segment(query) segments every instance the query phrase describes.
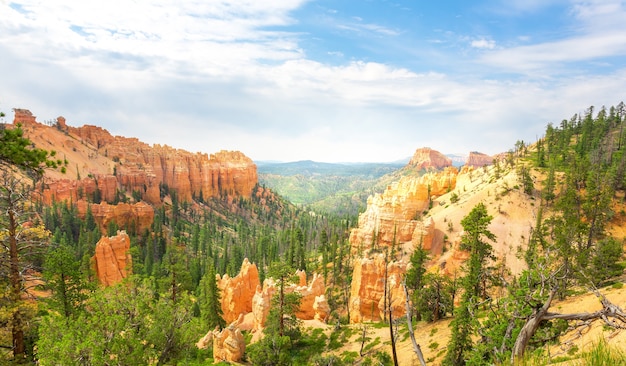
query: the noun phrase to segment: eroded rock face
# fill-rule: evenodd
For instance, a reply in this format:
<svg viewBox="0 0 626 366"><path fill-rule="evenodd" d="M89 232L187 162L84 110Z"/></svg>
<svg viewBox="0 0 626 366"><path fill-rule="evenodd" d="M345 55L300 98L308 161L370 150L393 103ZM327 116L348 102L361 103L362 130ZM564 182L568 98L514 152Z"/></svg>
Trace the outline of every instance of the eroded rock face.
<svg viewBox="0 0 626 366"><path fill-rule="evenodd" d="M331 310L325 295L320 295L315 297L315 300L313 304L313 309L315 314L313 319L326 323L330 314Z"/></svg>
<svg viewBox="0 0 626 366"><path fill-rule="evenodd" d="M211 341L213 342L213 353L214 363L225 362L237 362L241 361L245 352L245 340L240 329L234 326L228 326L221 331L217 330L210 331L196 343L196 347L200 349L206 349Z"/></svg>
<svg viewBox="0 0 626 366"><path fill-rule="evenodd" d="M479 167L488 166L493 164L493 157L479 152L474 151L469 154L466 164L468 166Z"/></svg>
<svg viewBox="0 0 626 366"><path fill-rule="evenodd" d="M433 235L434 225L428 222L424 223L420 219L422 212L429 207L430 201L454 189L456 185L457 169L453 167L449 167L440 172L429 173L419 177L406 176L390 186L381 194L377 194L368 198L366 211L359 215L358 227L352 230L350 236L350 242L354 252L370 249L374 241L376 246L390 247L393 242L400 243L412 242L414 247L422 243L423 247L430 248Z"/></svg>
<svg viewBox="0 0 626 366"><path fill-rule="evenodd" d="M428 147L418 148L409 162L408 165L418 170L438 170L452 165L452 160L441 153Z"/></svg>
<svg viewBox="0 0 626 366"><path fill-rule="evenodd" d="M221 332L214 334L213 343L213 351L214 363L218 363L223 361L228 362L240 362L245 352L245 340L242 333L237 327L230 327L224 328Z"/></svg>
<svg viewBox="0 0 626 366"><path fill-rule="evenodd" d="M385 257L381 254L376 256L372 259L368 258L360 258L355 260L354 265L349 304L350 312L350 323L360 323L366 321L380 321L385 315L384 310L385 298L384 300L385 286ZM405 302L406 298L402 286L402 278L406 270L407 265L404 261L394 262L388 264L387 268L388 290L391 295L391 305L393 317L397 318L405 314Z"/></svg>
<svg viewBox="0 0 626 366"><path fill-rule="evenodd" d="M252 300L256 293L260 283L258 270L256 264L250 263L246 257L238 275L232 278L226 275L220 279L218 275L218 286L221 292L221 305L224 319L227 323L231 323L239 318L240 314L246 314L252 312Z"/></svg>
<svg viewBox="0 0 626 366"><path fill-rule="evenodd" d="M31 112L24 109L15 109L14 123L20 123L29 125L28 137L43 148L49 149L51 141L56 141L55 151L75 157L69 161L79 170L77 159L82 160L81 167L84 179L63 177L64 182L58 183L48 181L42 195L44 202L49 203L53 200L76 202L80 195L92 195L96 187L100 190L102 200L112 204L119 191L128 196L140 195L141 199L152 204L161 204L160 189L176 192L180 201L189 201L193 198L201 199L226 195L250 197L253 189L258 181L256 166L251 159L237 151L221 151L212 155L197 153L193 153L163 145L148 145L137 139L111 135L107 130L97 126L87 125L78 128L67 126L65 119L61 117L56 128L37 123ZM74 175L74 170L68 167L68 175ZM89 168L82 168L83 163Z"/></svg>
<svg viewBox="0 0 626 366"><path fill-rule="evenodd" d="M103 236L96 245L93 259L97 275L99 282L105 286L111 286L120 282L130 274L132 270L132 259L129 252L130 246L130 239L125 231L118 231L117 235L109 237Z"/></svg>
<svg viewBox="0 0 626 366"><path fill-rule="evenodd" d="M300 309L295 313L297 318L303 320L309 320L319 318L318 320L325 321L328 317L330 310L324 294L326 289L322 275L314 274L309 284L306 283L306 273L298 270L299 284L290 284L285 287L285 293L299 293L301 297ZM271 277L264 280L263 287L258 286L252 301L252 308L254 323L253 330L261 330L264 326L271 307L271 299L278 291L276 283Z"/></svg>
<svg viewBox="0 0 626 366"><path fill-rule="evenodd" d="M151 227L154 217L154 208L145 202L139 202L132 204L126 203L122 203L115 205L110 205L106 203L96 204L88 204L85 200L77 201L77 206L79 217L84 218L87 214L88 209L91 210L95 220L99 227L101 232L106 232L110 223L115 222L120 227L127 228L131 228L140 233Z"/></svg>

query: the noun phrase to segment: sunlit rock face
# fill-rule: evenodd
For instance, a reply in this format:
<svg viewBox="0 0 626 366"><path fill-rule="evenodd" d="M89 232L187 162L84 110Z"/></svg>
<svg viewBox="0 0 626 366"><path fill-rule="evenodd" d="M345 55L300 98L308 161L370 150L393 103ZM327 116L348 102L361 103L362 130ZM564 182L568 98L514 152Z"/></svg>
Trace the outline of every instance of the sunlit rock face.
<svg viewBox="0 0 626 366"><path fill-rule="evenodd" d="M411 167L417 170L440 170L446 167L452 166L452 160L441 153L428 147L426 147L417 149L407 166Z"/></svg>
<svg viewBox="0 0 626 366"><path fill-rule="evenodd" d="M300 307L296 313L297 318L303 320L308 320L317 319L325 322L330 314L330 308L324 294L326 290L323 277L315 273L310 282L306 283L306 273L303 271L299 271L295 274L299 279L299 284L289 284L285 286L285 293L298 293L301 297ZM252 301L252 309L254 323L253 330L261 330L264 328L271 306L271 298L276 295L278 290L274 279L269 278L264 281L263 286L258 286Z"/></svg>
<svg viewBox="0 0 626 366"><path fill-rule="evenodd" d="M179 201L190 201L194 199L217 197L223 195L250 197L253 189L258 182L257 169L252 160L239 151L221 151L214 154L194 153L158 144L151 146L142 142L137 139L111 135L107 130L97 126L87 125L80 127L69 127L63 117L58 117L56 126L51 126L37 122L31 112L25 109L15 109L14 123L23 125L26 136L40 148L58 151L57 157L65 157L68 161L68 174L62 176L57 173L49 174L41 194L45 203L65 201L76 202L83 198L92 197L97 188L100 199L112 204L120 192L139 197L150 204L160 204L162 191L176 192ZM59 178L65 182L55 183Z"/></svg>
<svg viewBox="0 0 626 366"><path fill-rule="evenodd" d="M479 152L474 151L469 153L469 155L465 165L469 166L478 167L488 166L493 164L493 157Z"/></svg>
<svg viewBox="0 0 626 366"><path fill-rule="evenodd" d="M259 274L256 264L249 262L247 258L243 261L240 271L236 276L231 278L226 273L222 278L218 278L217 284L221 294L221 306L224 320L229 324L239 318L240 314L246 314L252 312L252 300L256 293L257 287L260 286Z"/></svg>
<svg viewBox="0 0 626 366"><path fill-rule="evenodd" d="M105 286L111 286L120 282L130 274L132 269L132 259L129 252L130 246L130 239L125 231L118 231L117 235L109 237L103 236L96 245L93 260L95 267L97 277L100 283Z"/></svg>
<svg viewBox="0 0 626 366"><path fill-rule="evenodd" d="M406 176L388 187L382 194L373 195L368 198L366 210L359 215L358 227L352 230L350 236L350 243L354 254L375 247L389 247L394 243L412 243L411 247L415 247L421 244L425 248L430 248L435 226L429 221L423 222L421 216L424 211L428 209L431 201L455 188L458 171L455 167L447 167L443 171L428 173L419 177L411 176Z"/></svg>
<svg viewBox="0 0 626 366"><path fill-rule="evenodd" d="M350 323L357 323L375 321L380 321L385 315L385 282L387 282L388 299L391 299L391 306L393 317L396 318L405 315L405 302L406 298L402 286L402 279L406 270L407 264L402 261L394 261L386 264L384 255L380 254L372 258L359 258L355 260L352 279L349 304L350 312Z"/></svg>
<svg viewBox="0 0 626 366"><path fill-rule="evenodd" d="M230 325L222 330L211 330L195 344L198 349L207 349L212 342L214 363L227 362L237 362L241 361L245 352L245 339L240 329L234 325Z"/></svg>

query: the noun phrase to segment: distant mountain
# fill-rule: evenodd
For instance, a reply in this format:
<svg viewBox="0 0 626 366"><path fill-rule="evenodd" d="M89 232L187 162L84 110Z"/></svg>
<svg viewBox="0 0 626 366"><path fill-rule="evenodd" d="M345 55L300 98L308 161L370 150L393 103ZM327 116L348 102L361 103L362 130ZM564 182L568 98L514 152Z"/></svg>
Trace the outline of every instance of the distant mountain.
<svg viewBox="0 0 626 366"><path fill-rule="evenodd" d="M452 162L453 166L458 167L464 166L466 162L468 157L467 155L457 154L445 154L446 156L452 160Z"/></svg>
<svg viewBox="0 0 626 366"><path fill-rule="evenodd" d="M268 187L296 204L307 205L316 210L344 214L355 215L360 211L364 210L368 195L382 191L386 185L397 178L397 173L405 166L407 162L379 163L325 163L306 160L301 161L282 163L270 162L256 162L258 171L259 183Z"/></svg>
<svg viewBox="0 0 626 366"><path fill-rule="evenodd" d="M275 174L285 176L301 175L304 176L324 175L335 176L356 176L368 178L377 178L406 166L406 162L402 161L387 163L331 163L317 162L310 160L304 160L293 162L266 162L262 161L256 162L258 173L263 174Z"/></svg>

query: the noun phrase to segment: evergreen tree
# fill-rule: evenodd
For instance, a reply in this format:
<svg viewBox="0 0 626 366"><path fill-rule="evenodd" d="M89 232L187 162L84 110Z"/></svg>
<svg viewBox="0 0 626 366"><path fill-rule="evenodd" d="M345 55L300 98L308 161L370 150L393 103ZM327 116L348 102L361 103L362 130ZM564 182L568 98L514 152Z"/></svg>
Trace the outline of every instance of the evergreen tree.
<svg viewBox="0 0 626 366"><path fill-rule="evenodd" d="M407 286L411 291L414 306L417 307L417 305L423 297L422 290L424 286L424 277L426 272L425 263L429 260L428 251L424 250L421 244L415 249L410 258L410 267L406 273L406 282ZM417 310L415 314L417 321L421 320L422 311Z"/></svg>
<svg viewBox="0 0 626 366"><path fill-rule="evenodd" d="M85 299L88 298L90 287L84 280L80 271L80 262L76 260L70 247L66 245L58 245L48 250L44 264L44 277L47 287L52 290L52 295L49 300L53 308L59 311L68 320L76 315L83 308Z"/></svg>
<svg viewBox="0 0 626 366"><path fill-rule="evenodd" d="M213 264L213 260L209 259L207 262L207 270L200 283L200 307L201 317L203 321L203 325L210 329L218 328L221 330L227 325L223 317L223 313L220 300L220 291L217 285L215 268Z"/></svg>
<svg viewBox="0 0 626 366"><path fill-rule="evenodd" d="M482 288L485 281L487 261L493 259L491 245L484 240L495 241L495 235L489 231L488 226L491 222L492 216L488 215L485 205L481 203L474 207L471 212L460 222L465 232L461 239L461 249L469 251L470 256L466 264L466 273L462 280L463 294L459 308L455 312L455 317L451 323L452 331L445 359L443 364L459 366L466 365L473 343L471 338L478 325L474 312L478 302L485 294L486 289Z"/></svg>

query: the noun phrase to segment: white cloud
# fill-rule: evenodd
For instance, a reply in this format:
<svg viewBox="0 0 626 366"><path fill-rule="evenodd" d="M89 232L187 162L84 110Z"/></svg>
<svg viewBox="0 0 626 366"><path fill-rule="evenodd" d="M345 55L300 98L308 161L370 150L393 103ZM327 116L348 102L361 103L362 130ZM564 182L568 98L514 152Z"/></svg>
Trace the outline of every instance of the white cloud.
<svg viewBox="0 0 626 366"><path fill-rule="evenodd" d="M607 0L582 1L576 0L571 2L571 30L560 39L499 49L483 55L482 61L489 65L516 72L545 74L569 72L564 66L571 63L597 60L603 58L626 55L626 24L623 20L626 16L626 11L621 1Z"/></svg>
<svg viewBox="0 0 626 366"><path fill-rule="evenodd" d="M595 75L545 82L537 72L566 63L623 54L626 36L619 27L594 31L595 17L620 17L620 7L593 8L582 3L572 13L583 26L576 37L506 49L489 38L465 39L473 47L486 50L479 62L508 71L539 75L516 81L490 80L479 74L433 72L355 58L346 50L337 48L330 54L352 60L342 64L326 64L309 58L301 47L303 34L281 30L282 26L296 24L291 13L306 2L293 0L250 1L112 1L108 2L60 1L38 2L26 0L18 11L0 2L0 68L3 72L2 108L26 107L45 120L63 114L71 125L100 124L114 133L137 137L149 143L164 143L194 151L214 152L223 149L238 149L255 159L311 159L331 161L393 160L412 154L417 147L430 146L445 152L479 150L494 154L510 148L517 139L533 140L550 120L557 121L591 104L618 103L613 97L623 92L625 73L619 70L602 77ZM361 21L348 24L351 30L377 36L395 37L403 31ZM415 48L414 57L427 57Z"/></svg>
<svg viewBox="0 0 626 366"><path fill-rule="evenodd" d="M481 49L494 49L496 45L496 43L494 40L490 40L483 38L475 40L470 41L471 47Z"/></svg>

